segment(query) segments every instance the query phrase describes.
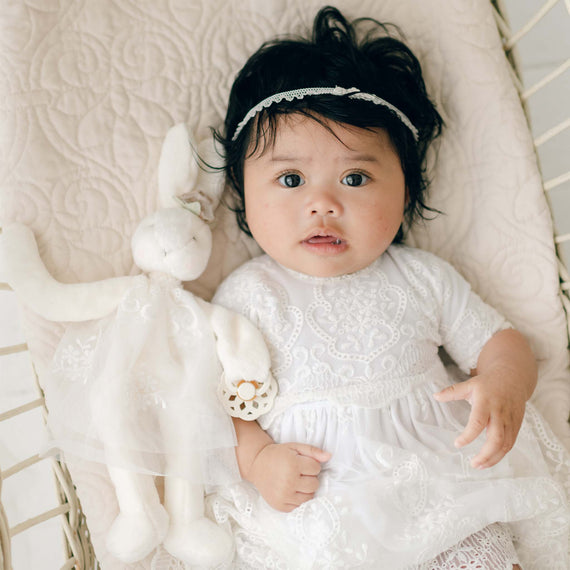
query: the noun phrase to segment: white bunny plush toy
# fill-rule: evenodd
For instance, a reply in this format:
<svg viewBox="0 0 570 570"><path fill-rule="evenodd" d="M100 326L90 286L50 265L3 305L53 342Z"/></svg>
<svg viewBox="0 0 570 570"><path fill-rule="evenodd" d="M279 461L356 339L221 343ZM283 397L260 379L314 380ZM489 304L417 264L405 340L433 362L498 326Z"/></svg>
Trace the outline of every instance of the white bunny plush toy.
<svg viewBox="0 0 570 570"><path fill-rule="evenodd" d="M75 458L106 463L116 493L119 512L107 535L107 549L124 563L144 559L160 542L170 554L191 565L212 567L231 557L233 545L229 536L204 514L204 486L234 482L239 476L234 450L236 442L230 415L253 420L270 408L277 388L270 372L270 356L260 333L244 317L203 300L184 289L181 282L194 280L204 272L211 252L212 238L208 222L222 190L220 176L202 171L193 156L193 143L184 124L171 128L163 145L159 168L159 188L164 208L143 219L131 239L134 262L145 273L135 276L114 278L92 283L64 284L53 279L42 263L32 231L21 223L5 226L2 237L8 280L23 303L41 316L52 321L71 321L57 349L52 369L43 381L49 414L50 446L70 462ZM164 505L160 501L154 478L164 474ZM198 155L207 155L206 150L198 146Z"/></svg>

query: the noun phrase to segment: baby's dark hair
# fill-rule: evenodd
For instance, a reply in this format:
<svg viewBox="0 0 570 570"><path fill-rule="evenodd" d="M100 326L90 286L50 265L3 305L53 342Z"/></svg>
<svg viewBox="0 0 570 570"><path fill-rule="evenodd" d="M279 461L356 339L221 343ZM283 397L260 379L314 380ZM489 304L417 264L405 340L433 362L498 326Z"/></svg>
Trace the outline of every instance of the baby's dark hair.
<svg viewBox="0 0 570 570"><path fill-rule="evenodd" d="M442 119L428 97L418 60L406 45L389 34L389 27L369 18L361 18L349 23L335 7L324 7L315 17L311 39L295 38L278 39L264 43L248 60L237 76L232 86L223 132L214 134L224 149L226 174L236 199L235 209L239 227L250 236L244 204L244 163L246 158L274 143L279 116L296 113L305 115L319 121L319 116L331 121L368 129L381 128L386 130L399 156L406 182L408 197L405 214L408 227L419 217L426 218L426 211L436 211L426 205L425 196L428 184L424 163L428 145L441 131ZM232 141L238 125L252 108L266 98L278 93L304 88L337 86L358 89L362 92L376 95L397 108L408 117L417 130L417 142L410 130L395 113L385 106L343 95L321 95L274 102L251 119ZM405 234L401 227L393 242L401 242ZM367 28L359 40L358 33L361 27Z"/></svg>

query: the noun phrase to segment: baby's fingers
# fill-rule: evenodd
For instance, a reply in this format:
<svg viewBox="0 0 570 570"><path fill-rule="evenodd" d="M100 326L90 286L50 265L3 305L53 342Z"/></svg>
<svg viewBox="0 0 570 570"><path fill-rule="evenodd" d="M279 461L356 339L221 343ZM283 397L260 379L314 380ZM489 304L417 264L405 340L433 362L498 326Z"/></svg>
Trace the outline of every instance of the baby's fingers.
<svg viewBox="0 0 570 570"><path fill-rule="evenodd" d="M472 459L472 466L479 469L491 467L499 462L512 448L515 442L516 437L510 424L507 424L491 421L487 431L486 441L478 454Z"/></svg>
<svg viewBox="0 0 570 570"><path fill-rule="evenodd" d="M317 477L309 476L301 476L298 483L297 488L297 492L307 494L314 494L317 490L319 486L319 481Z"/></svg>
<svg viewBox="0 0 570 570"><path fill-rule="evenodd" d="M456 438L455 443L456 447L462 447L474 441L484 430L489 422L490 416L487 410L482 406L473 401L473 382L467 379L466 381L449 386L434 395L435 400L442 402L447 402L459 400L465 400L472 404L472 408L467 425L462 433Z"/></svg>
<svg viewBox="0 0 570 570"><path fill-rule="evenodd" d="M289 500L283 510L286 512L290 512L295 508L308 501L314 498L316 492L319 486L319 481L317 477L313 476L305 476L301 475L296 486L296 490L293 495Z"/></svg>
<svg viewBox="0 0 570 570"><path fill-rule="evenodd" d="M447 402L459 400L465 400L470 401L472 393L472 388L471 384L468 380L463 382L452 384L439 392L434 394L433 397L440 402Z"/></svg>
<svg viewBox="0 0 570 570"><path fill-rule="evenodd" d="M467 424L463 432L455 439L455 447L462 447L472 442L482 433L489 423L490 416L488 412L482 409L479 406L473 405Z"/></svg>
<svg viewBox="0 0 570 570"><path fill-rule="evenodd" d="M303 456L299 456L297 459L297 465L298 471L300 475L310 476L314 476L318 475L321 471L321 464L317 461L311 458Z"/></svg>
<svg viewBox="0 0 570 570"><path fill-rule="evenodd" d="M328 461L331 457L330 453L312 445L301 443L288 443L288 447L296 451L300 455L304 457L311 458L316 461L320 462L324 462Z"/></svg>

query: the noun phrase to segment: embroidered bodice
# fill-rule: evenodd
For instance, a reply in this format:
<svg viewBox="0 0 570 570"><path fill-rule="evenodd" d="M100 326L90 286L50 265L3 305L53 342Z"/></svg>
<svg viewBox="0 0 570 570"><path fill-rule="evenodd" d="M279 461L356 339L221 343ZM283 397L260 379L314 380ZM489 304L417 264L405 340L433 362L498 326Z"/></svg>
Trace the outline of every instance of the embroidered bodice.
<svg viewBox="0 0 570 570"><path fill-rule="evenodd" d="M312 401L327 400L343 405L353 404L365 407L382 407L428 380L447 377L437 348L442 345L465 373L475 367L479 352L493 332L509 325L497 312L483 303L466 282L449 264L429 253L403 246L393 246L370 266L353 274L327 278L312 277L286 269L266 256L252 260L233 273L221 286L215 298L216 302L243 313L262 331L271 352L274 373L280 387L274 410L263 422L268 425L272 417L293 404Z"/></svg>

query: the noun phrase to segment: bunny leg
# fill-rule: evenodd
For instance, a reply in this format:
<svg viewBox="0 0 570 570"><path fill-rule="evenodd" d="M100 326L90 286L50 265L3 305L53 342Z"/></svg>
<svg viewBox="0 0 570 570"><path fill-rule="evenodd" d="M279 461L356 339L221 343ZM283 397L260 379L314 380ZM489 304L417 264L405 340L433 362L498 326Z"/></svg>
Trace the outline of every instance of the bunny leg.
<svg viewBox="0 0 570 570"><path fill-rule="evenodd" d="M129 411L125 404L123 389L128 380L118 376L114 381L101 382L97 390L92 390L91 399L93 419L98 427L98 434L104 447L109 476L115 490L119 511L107 534L106 543L108 551L121 561L129 563L143 559L162 542L168 527L168 516L159 499L153 476L137 470L142 463L138 455L137 442L132 440L132 430L129 426Z"/></svg>
<svg viewBox="0 0 570 570"><path fill-rule="evenodd" d="M189 564L204 567L213 567L229 559L233 549L233 542L230 536L216 524L204 516L204 491L203 486L178 477L166 477L165 482L165 505L170 517L170 526L164 542L165 549L175 557Z"/></svg>
<svg viewBox="0 0 570 570"><path fill-rule="evenodd" d="M119 468L109 467L109 475L114 485L120 510L119 514L109 529L106 539L106 546L110 553L123 562L130 563L143 559L159 545L163 540L168 528L168 515L160 502L153 476L134 472Z"/></svg>

